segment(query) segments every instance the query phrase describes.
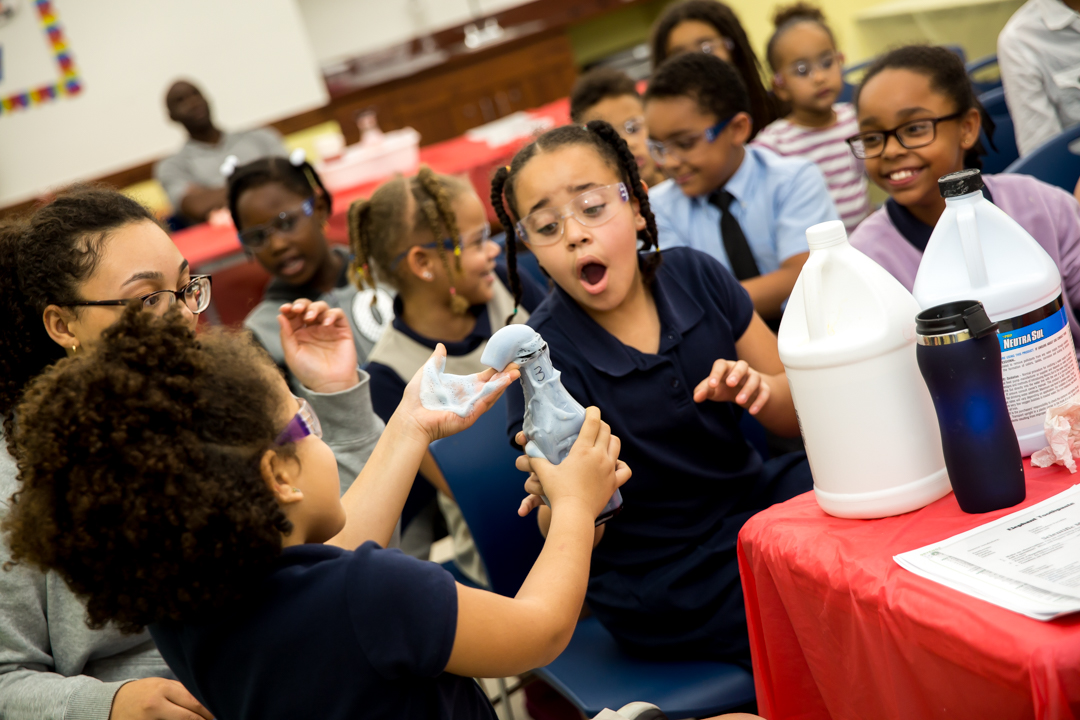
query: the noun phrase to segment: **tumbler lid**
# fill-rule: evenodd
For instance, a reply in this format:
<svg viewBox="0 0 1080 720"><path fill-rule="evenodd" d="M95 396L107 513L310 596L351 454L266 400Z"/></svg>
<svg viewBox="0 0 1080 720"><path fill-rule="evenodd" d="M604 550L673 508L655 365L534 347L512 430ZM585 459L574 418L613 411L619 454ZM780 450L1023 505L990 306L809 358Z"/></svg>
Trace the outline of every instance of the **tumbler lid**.
<svg viewBox="0 0 1080 720"><path fill-rule="evenodd" d="M916 334L923 337L962 334L966 336L955 340L976 339L998 332L998 325L989 319L981 302L973 300L966 300L947 303L924 310L916 316Z"/></svg>
<svg viewBox="0 0 1080 720"><path fill-rule="evenodd" d="M980 170L975 168L970 168L942 176L938 181L940 194L944 198L950 198L957 197L982 190L984 186Z"/></svg>

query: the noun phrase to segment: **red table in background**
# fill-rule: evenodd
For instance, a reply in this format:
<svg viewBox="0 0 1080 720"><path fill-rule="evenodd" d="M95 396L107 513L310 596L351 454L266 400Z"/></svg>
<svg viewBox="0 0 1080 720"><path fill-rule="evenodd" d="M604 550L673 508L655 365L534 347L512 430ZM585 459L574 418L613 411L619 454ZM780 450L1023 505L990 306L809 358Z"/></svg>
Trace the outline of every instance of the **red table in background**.
<svg viewBox="0 0 1080 720"><path fill-rule="evenodd" d="M1021 506L983 515L963 514L952 494L918 511L896 517L873 520L845 520L825 515L810 492L753 516L740 533L738 551L749 626L759 713L767 718L882 720L889 718L1055 719L1080 717L1080 614L1043 623L968 596L903 570L891 557L937 542L1050 497L1080 481L1063 468L1034 469L1025 461L1028 499Z"/></svg>
<svg viewBox="0 0 1080 720"><path fill-rule="evenodd" d="M489 202L490 190L490 176L497 167L508 164L514 153L530 141L532 137L520 137L508 143L497 147L462 136L454 139L420 148L420 163L429 165L437 173L457 175L466 173L488 210L489 219L496 220ZM174 241L195 271L210 272L232 264L243 254L234 229L228 226L221 227L202 224L172 234ZM346 219L348 207L354 200L369 196L387 177L355 187L335 192L333 211L326 230L327 237L334 242L347 243ZM569 122L569 100L564 98L527 113L532 117L551 119L553 127Z"/></svg>

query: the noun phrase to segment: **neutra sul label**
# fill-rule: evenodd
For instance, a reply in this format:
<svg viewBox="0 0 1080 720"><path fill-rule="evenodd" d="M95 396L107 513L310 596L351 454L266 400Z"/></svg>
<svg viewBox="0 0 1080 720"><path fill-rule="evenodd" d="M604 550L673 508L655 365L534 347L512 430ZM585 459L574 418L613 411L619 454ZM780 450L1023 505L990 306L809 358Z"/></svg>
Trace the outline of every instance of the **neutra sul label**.
<svg viewBox="0 0 1080 720"><path fill-rule="evenodd" d="M1001 328L998 337L1001 353L1005 397L1013 425L1043 417L1047 408L1065 404L1080 394L1080 375L1071 334L1060 295L1055 301L1026 315L999 322Z"/></svg>

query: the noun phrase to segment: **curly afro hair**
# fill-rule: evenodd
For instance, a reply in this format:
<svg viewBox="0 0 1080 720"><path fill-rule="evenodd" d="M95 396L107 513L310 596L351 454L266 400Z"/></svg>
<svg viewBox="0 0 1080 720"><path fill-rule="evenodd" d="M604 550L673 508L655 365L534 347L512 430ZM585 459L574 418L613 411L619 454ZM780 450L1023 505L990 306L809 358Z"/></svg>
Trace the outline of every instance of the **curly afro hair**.
<svg viewBox="0 0 1080 720"><path fill-rule="evenodd" d="M29 383L17 411L16 442L20 485L3 526L14 561L57 571L75 593L87 601L89 627L97 629L112 621L126 634L161 621L189 621L248 596L282 550L282 536L293 529L260 475L259 460L274 444L283 392L268 391L268 379L277 371L269 357L246 336L214 331L196 338L176 309L160 319L131 305L92 352L62 360ZM275 449L290 454L292 447Z"/></svg>
<svg viewBox="0 0 1080 720"><path fill-rule="evenodd" d="M116 191L88 185L70 187L50 202L38 208L27 218L5 223L0 230L0 311L5 319L0 325L0 416L3 420L5 435L10 448L12 412L26 383L64 355L64 350L49 337L42 322L42 314L48 305L79 301L78 287L93 274L110 233L132 223L156 221L152 214L141 204Z"/></svg>

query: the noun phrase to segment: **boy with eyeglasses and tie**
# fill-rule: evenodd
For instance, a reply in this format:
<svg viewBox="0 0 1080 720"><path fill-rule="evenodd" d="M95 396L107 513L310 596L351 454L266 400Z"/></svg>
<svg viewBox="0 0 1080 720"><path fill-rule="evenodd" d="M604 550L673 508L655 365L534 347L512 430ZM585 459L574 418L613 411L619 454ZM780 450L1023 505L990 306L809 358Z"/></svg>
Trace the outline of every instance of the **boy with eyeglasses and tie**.
<svg viewBox="0 0 1080 720"><path fill-rule="evenodd" d="M804 233L810 225L840 219L820 170L805 159L780 157L767 149L746 145L752 128L747 90L734 68L718 58L701 53L690 53L670 58L656 72L645 95L645 115L651 156L671 179L649 193L659 232L661 248L686 245L713 255L733 273L750 295L756 311L776 330L790 292L809 253Z"/></svg>

